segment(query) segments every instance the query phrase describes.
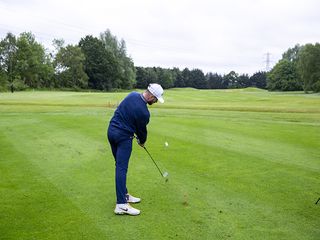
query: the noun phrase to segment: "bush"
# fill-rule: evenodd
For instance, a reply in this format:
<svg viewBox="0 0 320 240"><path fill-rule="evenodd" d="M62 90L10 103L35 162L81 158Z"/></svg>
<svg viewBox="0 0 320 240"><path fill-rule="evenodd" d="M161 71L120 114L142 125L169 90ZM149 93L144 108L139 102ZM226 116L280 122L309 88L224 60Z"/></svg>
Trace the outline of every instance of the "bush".
<svg viewBox="0 0 320 240"><path fill-rule="evenodd" d="M12 92L12 90L15 91L22 91L27 89L28 87L20 78L16 78L10 85L9 83L9 87Z"/></svg>

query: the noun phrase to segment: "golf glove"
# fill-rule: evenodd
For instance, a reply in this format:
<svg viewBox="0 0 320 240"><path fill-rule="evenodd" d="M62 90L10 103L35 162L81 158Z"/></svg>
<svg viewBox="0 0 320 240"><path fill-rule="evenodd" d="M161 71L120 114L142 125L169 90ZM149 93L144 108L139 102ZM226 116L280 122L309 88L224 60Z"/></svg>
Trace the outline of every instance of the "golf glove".
<svg viewBox="0 0 320 240"><path fill-rule="evenodd" d="M139 137L135 137L137 141L138 144L142 147L144 147L144 144L141 144L139 139L137 138Z"/></svg>

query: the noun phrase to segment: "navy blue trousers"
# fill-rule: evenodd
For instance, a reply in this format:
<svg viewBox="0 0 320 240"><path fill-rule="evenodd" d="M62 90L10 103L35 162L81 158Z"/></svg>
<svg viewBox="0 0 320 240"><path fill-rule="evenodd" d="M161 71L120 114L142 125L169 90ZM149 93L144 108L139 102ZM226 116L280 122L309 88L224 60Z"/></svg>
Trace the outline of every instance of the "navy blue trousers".
<svg viewBox="0 0 320 240"><path fill-rule="evenodd" d="M126 186L126 182L129 160L131 155L132 149L132 136L128 133L120 130L120 129L110 126L109 125L108 132L108 138L115 161L115 182L116 188L117 204L127 203L126 195L128 192Z"/></svg>

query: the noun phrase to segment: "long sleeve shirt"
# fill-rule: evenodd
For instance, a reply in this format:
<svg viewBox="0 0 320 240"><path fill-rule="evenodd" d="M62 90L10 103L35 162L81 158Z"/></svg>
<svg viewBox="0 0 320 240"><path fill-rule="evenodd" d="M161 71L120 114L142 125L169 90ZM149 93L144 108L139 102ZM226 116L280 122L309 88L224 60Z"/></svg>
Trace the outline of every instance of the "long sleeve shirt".
<svg viewBox="0 0 320 240"><path fill-rule="evenodd" d="M124 131L124 133L130 134L132 136L136 134L141 144L145 144L147 137L147 124L149 123L150 115L147 105L147 103L141 94L137 92L131 92L120 104L115 111L114 115L110 121L110 125Z"/></svg>

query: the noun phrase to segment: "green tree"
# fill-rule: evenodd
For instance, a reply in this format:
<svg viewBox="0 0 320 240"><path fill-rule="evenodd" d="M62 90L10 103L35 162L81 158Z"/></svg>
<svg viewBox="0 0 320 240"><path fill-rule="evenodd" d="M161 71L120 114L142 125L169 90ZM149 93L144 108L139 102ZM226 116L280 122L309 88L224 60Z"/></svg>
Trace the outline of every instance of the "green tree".
<svg viewBox="0 0 320 240"><path fill-rule="evenodd" d="M304 83L304 91L306 92L311 91L320 92L320 44L316 43L315 45L311 44L309 44L305 45L301 51L299 58L298 65L298 69L301 76L302 80Z"/></svg>
<svg viewBox="0 0 320 240"><path fill-rule="evenodd" d="M0 68L0 93L1 91L5 91L7 90L8 82L7 76L5 72Z"/></svg>
<svg viewBox="0 0 320 240"><path fill-rule="evenodd" d="M114 73L114 68L113 70L114 63L110 61L110 57L102 41L95 37L91 36L87 36L79 41L79 45L81 49L85 56L85 71L89 78L88 83L89 88L103 90L111 90L113 87L113 83L115 78Z"/></svg>
<svg viewBox="0 0 320 240"><path fill-rule="evenodd" d="M54 71L53 67L50 61L50 58L46 55L44 47L40 44L36 42L33 33L27 32L20 34L17 40L17 47L16 58L17 62L16 63L15 70L19 75L25 85L34 88L38 88L43 86L50 81Z"/></svg>
<svg viewBox="0 0 320 240"><path fill-rule="evenodd" d="M192 81L191 75L191 71L187 68L184 68L182 72L182 77L181 82L185 83L184 84L184 87L191 87L192 85L191 81Z"/></svg>
<svg viewBox="0 0 320 240"><path fill-rule="evenodd" d="M211 89L220 89L224 88L223 81L224 83L223 77L217 73L208 73L206 76L208 84L208 88Z"/></svg>
<svg viewBox="0 0 320 240"><path fill-rule="evenodd" d="M159 80L158 82L163 88L167 89L173 87L174 80L173 78L173 74L170 69L158 68L157 70L158 74L158 78Z"/></svg>
<svg viewBox="0 0 320 240"><path fill-rule="evenodd" d="M157 69L154 67L147 67L146 70L147 75L146 76L147 80L147 84L152 83L157 83L159 79L158 72L157 74Z"/></svg>
<svg viewBox="0 0 320 240"><path fill-rule="evenodd" d="M267 76L266 72L257 72L253 74L250 78L250 86L251 86L264 89L266 88L266 82Z"/></svg>
<svg viewBox="0 0 320 240"><path fill-rule="evenodd" d="M207 88L207 84L205 76L201 69L192 69L190 73L190 81L191 85L189 86L199 89L205 89Z"/></svg>
<svg viewBox="0 0 320 240"><path fill-rule="evenodd" d="M57 77L60 83L59 86L71 88L88 88L88 77L84 70L84 66L85 56L82 52L80 47L71 45L65 47L61 46L55 58L55 69Z"/></svg>
<svg viewBox="0 0 320 240"><path fill-rule="evenodd" d="M108 60L109 64L111 64L110 69L112 69L112 76L113 74L112 84L114 88L119 88L128 89L132 88L135 83L136 74L133 62L130 57L127 56L127 53L125 41L123 39L119 42L116 36L112 35L111 30L107 30L100 34L100 39L104 45L107 52Z"/></svg>
<svg viewBox="0 0 320 240"><path fill-rule="evenodd" d="M302 84L298 76L295 63L286 59L283 59L279 61L267 75L267 88L272 91L280 90L281 91L289 91L302 90Z"/></svg>
<svg viewBox="0 0 320 240"><path fill-rule="evenodd" d="M179 68L176 68L176 67L172 69L173 83L173 87L184 87L184 83L182 77L182 73Z"/></svg>
<svg viewBox="0 0 320 240"><path fill-rule="evenodd" d="M111 34L110 30L106 30L105 32L101 33L100 32L100 37L99 39L102 43L105 49L106 53L108 68L109 69L108 73L110 77L112 88L121 88L121 75L122 71L124 71L121 65L120 60L120 56L119 58L120 52L118 46L118 41L116 37Z"/></svg>
<svg viewBox="0 0 320 240"><path fill-rule="evenodd" d="M301 50L304 47L297 44L292 48L289 48L286 52L282 54L282 59L286 59L291 62L297 62L299 57L299 54Z"/></svg>
<svg viewBox="0 0 320 240"><path fill-rule="evenodd" d="M17 51L17 41L15 36L11 33L7 33L6 37L0 41L0 47L0 89L5 90L8 83L10 87L13 91L14 89L13 83L16 78L17 78L17 74L15 70L16 63L17 61L16 57Z"/></svg>
<svg viewBox="0 0 320 240"><path fill-rule="evenodd" d="M300 75L298 71L297 64L299 60L300 53L303 47L297 44L294 48L289 48L284 54L283 52L282 58L273 68L267 75L267 88L272 91L278 90L283 91L291 91L302 90L302 81Z"/></svg>
<svg viewBox="0 0 320 240"><path fill-rule="evenodd" d="M132 61L131 57L127 56L126 44L124 40L122 39L120 43L119 50L119 54L120 72L120 76L121 82L120 87L123 89L131 89L136 83L136 70L134 66L133 59Z"/></svg>
<svg viewBox="0 0 320 240"><path fill-rule="evenodd" d="M174 87L182 88L187 86L186 85L183 78L182 72L179 72L176 77L174 84Z"/></svg>
<svg viewBox="0 0 320 240"><path fill-rule="evenodd" d="M249 74L242 74L238 76L236 86L234 87L239 88L244 88L249 87L251 86L250 79L248 75Z"/></svg>
<svg viewBox="0 0 320 240"><path fill-rule="evenodd" d="M147 74L146 69L143 67L136 67L136 83L135 87L138 88L142 89L146 87L148 85Z"/></svg>
<svg viewBox="0 0 320 240"><path fill-rule="evenodd" d="M223 80L223 84L224 88L237 88L238 86L237 82L238 78L238 74L234 71L230 71L228 74L224 75Z"/></svg>

